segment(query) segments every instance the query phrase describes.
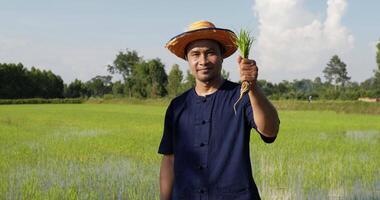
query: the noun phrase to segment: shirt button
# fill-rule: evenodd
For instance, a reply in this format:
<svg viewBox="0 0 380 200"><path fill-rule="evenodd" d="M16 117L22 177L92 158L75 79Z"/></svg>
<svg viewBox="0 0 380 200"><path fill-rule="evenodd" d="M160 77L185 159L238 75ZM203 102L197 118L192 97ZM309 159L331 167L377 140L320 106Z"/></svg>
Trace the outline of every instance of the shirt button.
<svg viewBox="0 0 380 200"><path fill-rule="evenodd" d="M201 142L203 143L200 143L201 148L202 147L205 146L205 143Z"/></svg>
<svg viewBox="0 0 380 200"><path fill-rule="evenodd" d="M206 102L207 100L208 99L204 98L203 97L202 102Z"/></svg>
<svg viewBox="0 0 380 200"><path fill-rule="evenodd" d="M203 170L205 168L201 165L199 165L198 168L199 170Z"/></svg>
<svg viewBox="0 0 380 200"><path fill-rule="evenodd" d="M207 122L204 120L203 119L201 123L204 124Z"/></svg>
<svg viewBox="0 0 380 200"><path fill-rule="evenodd" d="M205 189L201 189L198 191L202 194L203 194L207 191Z"/></svg>

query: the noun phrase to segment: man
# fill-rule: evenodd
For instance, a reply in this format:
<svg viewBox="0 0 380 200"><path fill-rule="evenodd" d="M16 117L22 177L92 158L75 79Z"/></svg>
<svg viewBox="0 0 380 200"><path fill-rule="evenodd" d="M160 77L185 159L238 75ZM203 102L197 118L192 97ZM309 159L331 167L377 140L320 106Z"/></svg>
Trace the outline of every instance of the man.
<svg viewBox="0 0 380 200"><path fill-rule="evenodd" d="M260 199L257 188L252 177L249 150L250 129L254 128L265 142L274 142L279 129L279 120L276 109L267 99L256 84L258 70L254 60L242 59L239 55L238 60L241 81L249 81L250 85L249 91L237 105L235 114L233 107L240 94L240 85L223 79L221 73L223 59L231 55L236 51L235 34L227 29L216 28L211 22L201 21L191 24L189 30L171 39L166 46L172 53L187 61L196 80L196 86L172 100L166 112L163 137L158 152L163 155L160 173L160 199L239 199L243 200Z"/></svg>

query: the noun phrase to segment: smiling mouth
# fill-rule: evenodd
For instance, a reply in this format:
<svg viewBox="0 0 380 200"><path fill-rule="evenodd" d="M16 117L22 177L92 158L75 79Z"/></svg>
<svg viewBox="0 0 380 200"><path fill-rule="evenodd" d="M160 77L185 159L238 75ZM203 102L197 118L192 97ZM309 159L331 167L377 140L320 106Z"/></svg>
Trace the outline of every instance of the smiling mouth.
<svg viewBox="0 0 380 200"><path fill-rule="evenodd" d="M202 69L197 69L197 71L209 71L211 69L209 68L200 68Z"/></svg>

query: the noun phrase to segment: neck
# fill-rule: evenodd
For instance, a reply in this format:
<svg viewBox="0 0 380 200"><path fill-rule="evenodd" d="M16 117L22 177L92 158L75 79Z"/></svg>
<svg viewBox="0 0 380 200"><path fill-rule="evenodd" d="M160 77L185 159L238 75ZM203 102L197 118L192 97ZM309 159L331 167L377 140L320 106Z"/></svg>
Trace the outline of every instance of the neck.
<svg viewBox="0 0 380 200"><path fill-rule="evenodd" d="M196 80L196 84L195 89L196 93L200 96L205 96L213 93L217 91L222 84L223 84L224 80L222 77L220 77L216 79L211 81L206 82L202 82L198 80Z"/></svg>

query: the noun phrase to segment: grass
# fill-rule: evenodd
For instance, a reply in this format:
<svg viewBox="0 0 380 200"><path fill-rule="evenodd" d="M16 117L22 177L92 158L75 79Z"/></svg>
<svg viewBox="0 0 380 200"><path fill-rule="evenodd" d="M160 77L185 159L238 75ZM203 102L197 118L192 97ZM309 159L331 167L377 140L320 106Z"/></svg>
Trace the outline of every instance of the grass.
<svg viewBox="0 0 380 200"><path fill-rule="evenodd" d="M298 100L272 100L272 102L276 108L280 110L284 110L317 111L334 111L340 113L348 113L365 114L380 115L380 103L374 103L355 101L318 100L308 103L308 101ZM147 99L125 98L114 98L106 99L98 98L94 98L86 101L85 103L92 104L125 104L144 105L167 106L171 100L168 98Z"/></svg>
<svg viewBox="0 0 380 200"><path fill-rule="evenodd" d="M161 156L156 153L162 135L163 121L166 105L162 102L154 105L140 104L84 104L4 105L0 106L0 199L158 199L158 183L159 165ZM251 137L251 155L254 177L263 199L327 199L380 199L380 115L374 115L338 113L331 111L322 111L280 110L281 126L280 134L276 142L269 145L262 142L254 131Z"/></svg>
<svg viewBox="0 0 380 200"><path fill-rule="evenodd" d="M380 103L373 103L357 101L339 101L323 100L313 101L310 103L307 101L291 100L276 100L271 102L273 102L277 109L282 110L299 110L303 111L303 110L326 111L334 111L340 113L350 113L365 114L380 115Z"/></svg>
<svg viewBox="0 0 380 200"><path fill-rule="evenodd" d="M263 195L269 199L287 196L291 199L366 199L380 198L380 171L378 167L380 163L380 117L354 114L339 114L329 111L318 112L314 111L280 111L282 121L281 132L276 142L271 145L262 144L257 137L253 137L253 154L254 176L261 188Z"/></svg>

